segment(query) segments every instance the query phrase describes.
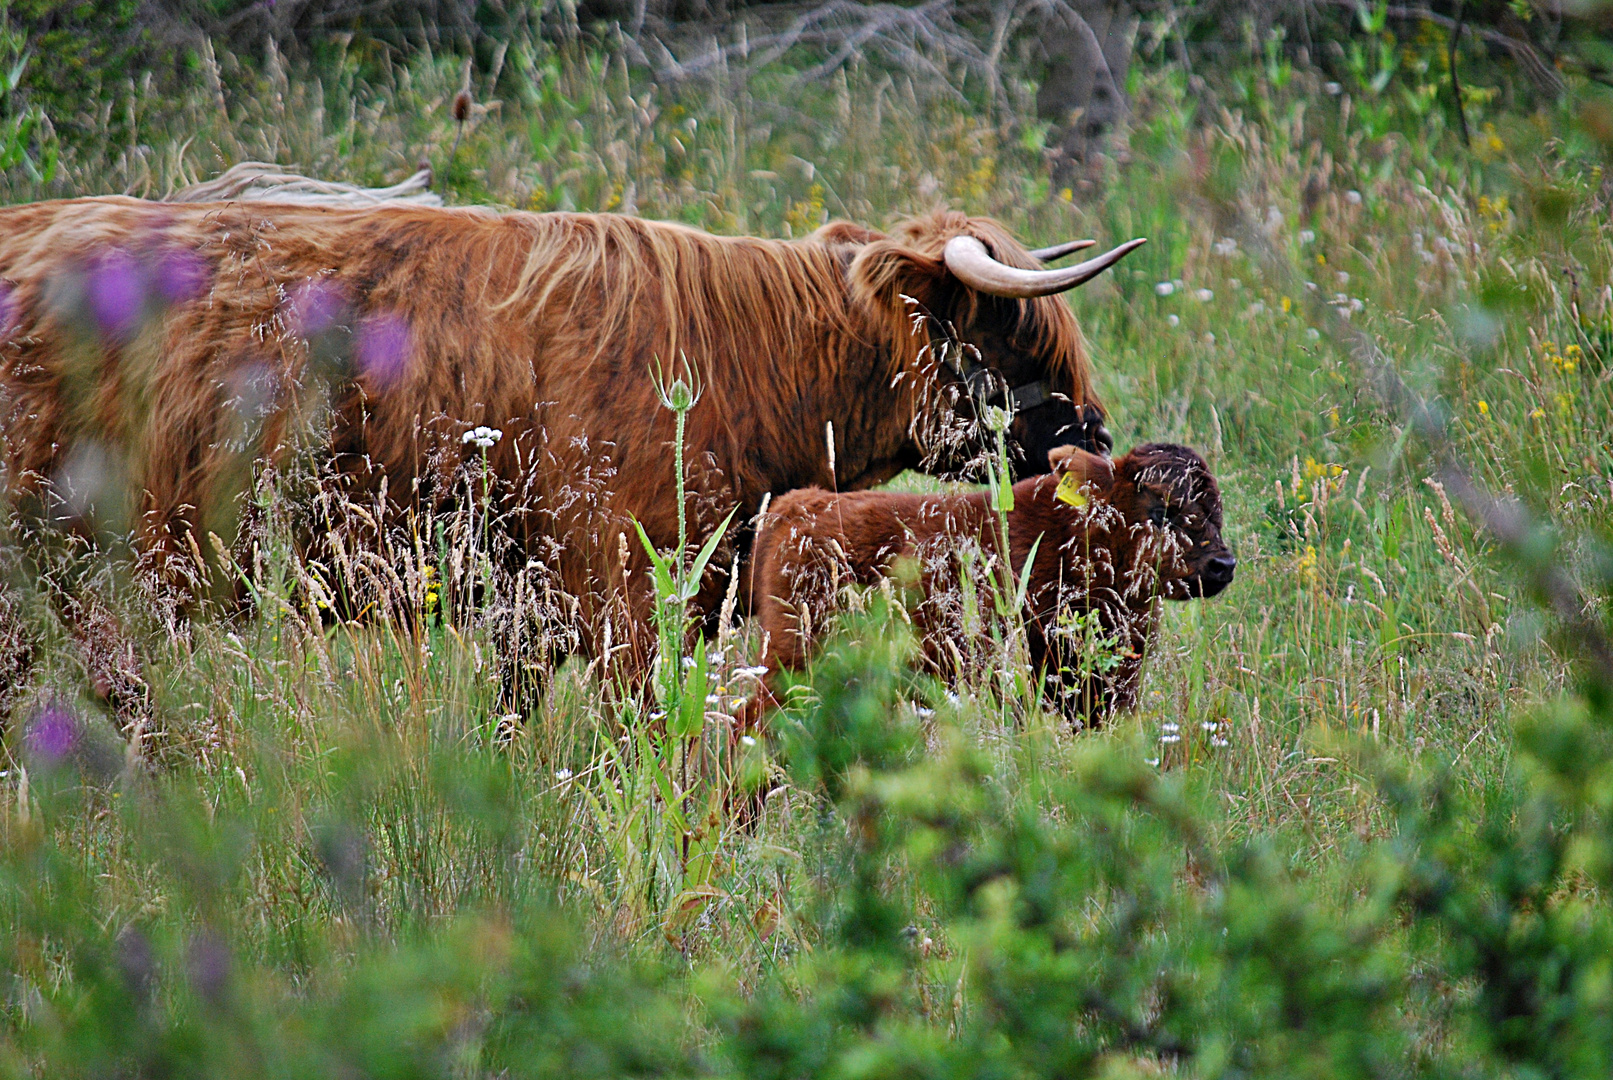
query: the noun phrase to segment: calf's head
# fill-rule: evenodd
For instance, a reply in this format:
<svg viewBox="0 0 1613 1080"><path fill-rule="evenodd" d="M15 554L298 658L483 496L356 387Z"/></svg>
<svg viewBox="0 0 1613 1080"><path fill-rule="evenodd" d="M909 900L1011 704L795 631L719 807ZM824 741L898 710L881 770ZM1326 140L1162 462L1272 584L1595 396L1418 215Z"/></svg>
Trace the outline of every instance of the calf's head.
<svg viewBox="0 0 1613 1080"><path fill-rule="evenodd" d="M1108 535L1117 572L1133 577L1130 588L1176 601L1215 596L1233 581L1237 562L1222 538L1222 506L1218 486L1202 457L1188 447L1173 444L1156 443L1140 445L1113 462L1071 446L1053 450L1048 458L1055 473L1077 477L1104 506L1095 510L1095 521Z"/></svg>

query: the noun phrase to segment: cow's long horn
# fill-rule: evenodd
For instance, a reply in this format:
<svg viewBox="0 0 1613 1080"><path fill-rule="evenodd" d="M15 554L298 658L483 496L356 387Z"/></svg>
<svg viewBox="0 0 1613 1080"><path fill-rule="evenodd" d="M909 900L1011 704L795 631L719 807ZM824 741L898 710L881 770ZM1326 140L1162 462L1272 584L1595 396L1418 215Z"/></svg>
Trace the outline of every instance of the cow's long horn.
<svg viewBox="0 0 1613 1080"><path fill-rule="evenodd" d="M1095 246L1096 241L1088 239L1070 241L1030 251L1029 255L1040 262L1048 263L1080 250Z"/></svg>
<svg viewBox="0 0 1613 1080"><path fill-rule="evenodd" d="M1144 238L1134 239L1092 259L1067 268L1050 270L1026 270L1006 265L993 258L980 240L972 236L960 235L948 240L942 256L948 269L964 284L986 294L1005 298L1026 299L1056 294L1082 285L1146 242Z"/></svg>

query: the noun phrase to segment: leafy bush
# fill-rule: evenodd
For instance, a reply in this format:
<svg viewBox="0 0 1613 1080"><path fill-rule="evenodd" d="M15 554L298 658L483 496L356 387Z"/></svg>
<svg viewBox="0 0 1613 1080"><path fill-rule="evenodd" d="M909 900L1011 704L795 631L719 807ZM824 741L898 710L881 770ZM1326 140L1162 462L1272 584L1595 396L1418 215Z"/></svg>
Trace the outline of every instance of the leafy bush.
<svg viewBox="0 0 1613 1080"><path fill-rule="evenodd" d="M504 596L485 474L465 476L469 512L386 550L397 581L374 588L398 618L378 624L341 618L284 527L296 475L256 486L258 619L155 627L141 640L159 723L147 744L125 746L86 698L83 659L48 606L53 563L40 551L1 551L0 647L38 659L12 713L0 786L0 1070L9 1075L1128 1076L1579 1076L1609 1071L1610 680L1576 658L1584 641L1551 636L1527 589L1540 562L1513 562L1456 509L1404 419L1381 406L1305 300L1313 294L1374 336L1448 418L1453 443L1492 489L1517 491L1563 530L1537 545L1585 584L1602 584L1613 473L1609 232L1594 88L1575 84L1573 108L1523 117L1474 96L1474 131L1495 137L1469 154L1417 96L1438 72L1377 35L1348 88L1255 42L1212 88L1165 62L1136 74L1129 155L1089 200L1050 190L1035 139L953 96L923 93L871 65L813 84L784 62L724 88L652 86L604 54L517 37L465 133L449 195L541 208L628 209L729 231L794 234L833 214L874 224L940 200L1001 217L1029 241L1149 234L1135 266L1075 296L1121 441L1170 437L1204 447L1221 478L1240 582L1216 602L1167 612L1139 714L1076 737L990 676L946 691L908 670L905 623L871 595L747 765L770 791L759 815L696 764L731 749L701 703L727 691L752 642L733 626L698 677L664 665L660 701L679 731L624 709L592 670L545 671L551 696L524 724L503 713L494 662L507 639L480 596ZM165 187L250 154L369 182L449 154L462 59L433 53L371 76L372 57L338 56L302 67L221 56L204 85L167 99L135 87L136 146L109 110L46 178L42 118L26 143L34 165L0 176L5 198ZM74 572L147 619L126 569L68 548ZM1291 282L1251 252L1246 221L1302 275ZM682 613L667 605L665 654L680 657ZM662 556L668 595L678 594L682 552ZM7 91L5 123L42 107Z"/></svg>

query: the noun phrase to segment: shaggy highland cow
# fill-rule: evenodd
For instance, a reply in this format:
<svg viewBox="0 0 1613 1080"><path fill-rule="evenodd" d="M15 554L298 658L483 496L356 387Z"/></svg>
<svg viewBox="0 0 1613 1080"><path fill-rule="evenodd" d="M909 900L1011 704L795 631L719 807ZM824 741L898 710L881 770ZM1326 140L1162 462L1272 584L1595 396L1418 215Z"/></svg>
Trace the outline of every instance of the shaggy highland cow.
<svg viewBox="0 0 1613 1080"><path fill-rule="evenodd" d="M1047 691L1078 727L1135 704L1144 655L1158 620L1158 601L1214 596L1231 583L1237 563L1221 538L1222 510L1218 488L1203 459L1186 446L1147 443L1115 461L1069 446L1050 452L1053 473L1014 484L1014 508L1007 513L1009 564L1016 584L1035 544L1023 615L1031 664L1045 675ZM963 631L959 599L964 588L990 588L989 577L1002 574L1002 531L988 492L940 496L868 492L837 494L810 488L778 498L760 526L754 562L755 606L767 645L764 688L746 707L743 720L753 724L773 706L778 673L803 667L844 586L877 584L895 571L916 578L917 600L911 611L927 666L940 675L955 670L961 655L952 645ZM1109 653L1109 665L1082 654L1095 640ZM984 596L975 608L988 616L993 606ZM982 622L977 631L982 648L989 628Z"/></svg>
<svg viewBox="0 0 1613 1080"><path fill-rule="evenodd" d="M613 641L629 670L644 657L649 596L633 519L660 548L674 545L679 515L671 474L673 419L658 403L652 372L689 371L703 392L686 426L694 536L708 535L731 509L744 522L767 496L809 485L864 489L911 467L942 473L965 469L984 441L959 427L980 400L1014 400L1013 455L1038 462L1062 442L1106 452L1109 442L1076 319L1058 294L1088 281L1142 242L1137 239L1075 267L1040 268L1088 242L1029 252L993 221L942 212L906 221L888 235L836 224L798 242L712 236L687 227L606 214L538 214L388 205L359 209L260 202L173 204L107 196L0 208L0 478L17 504L71 517L73 496L50 493L84 461L116 463L137 557L176 594L195 595L209 578L235 594L236 576L199 566L235 540L236 509L255 469L284 455L298 406L328 387L331 467L356 502L386 496L383 528L465 491L455 474L484 455L491 515L508 530L510 566L545 568L577 647L599 657ZM696 604L709 616L719 607L728 560L718 558ZM496 442L464 439L478 425L501 433ZM314 539L333 525L301 522Z"/></svg>

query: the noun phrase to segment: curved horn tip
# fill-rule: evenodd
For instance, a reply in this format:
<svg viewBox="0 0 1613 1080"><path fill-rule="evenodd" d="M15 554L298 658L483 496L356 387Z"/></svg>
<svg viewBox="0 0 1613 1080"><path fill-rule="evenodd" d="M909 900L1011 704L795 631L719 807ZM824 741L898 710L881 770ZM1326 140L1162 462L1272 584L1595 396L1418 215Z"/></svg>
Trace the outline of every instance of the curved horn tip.
<svg viewBox="0 0 1613 1080"><path fill-rule="evenodd" d="M1005 298L1028 299L1056 294L1082 285L1146 242L1146 238L1137 238L1087 261L1063 269L1025 270L1003 264L992 257L981 240L963 233L950 239L943 252L944 261L950 272L966 285L983 293Z"/></svg>
<svg viewBox="0 0 1613 1080"><path fill-rule="evenodd" d="M1031 257L1045 263L1054 261L1069 254L1095 246L1096 241L1091 239L1083 239L1070 241L1032 250L1028 252Z"/></svg>

